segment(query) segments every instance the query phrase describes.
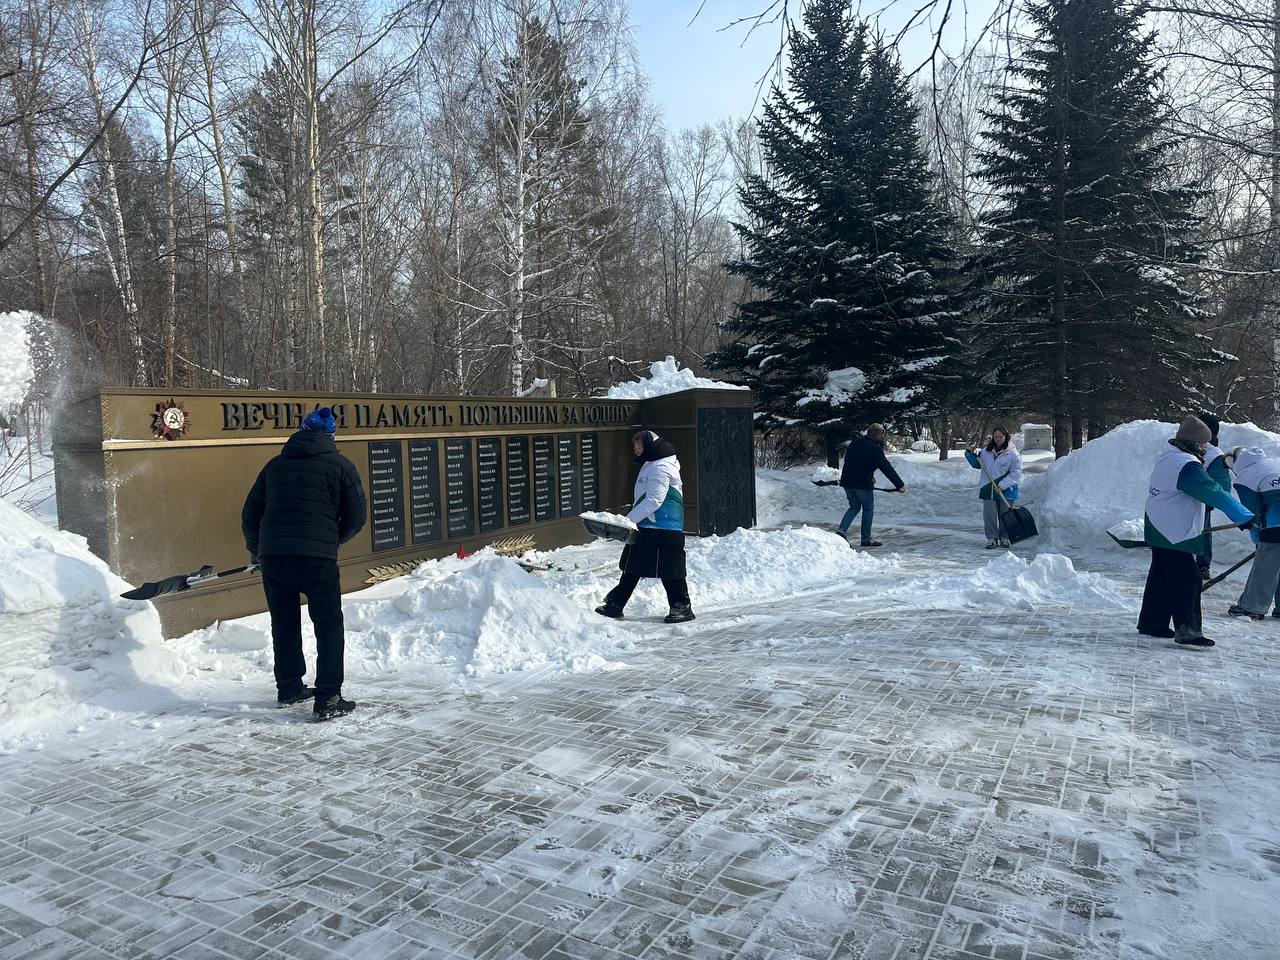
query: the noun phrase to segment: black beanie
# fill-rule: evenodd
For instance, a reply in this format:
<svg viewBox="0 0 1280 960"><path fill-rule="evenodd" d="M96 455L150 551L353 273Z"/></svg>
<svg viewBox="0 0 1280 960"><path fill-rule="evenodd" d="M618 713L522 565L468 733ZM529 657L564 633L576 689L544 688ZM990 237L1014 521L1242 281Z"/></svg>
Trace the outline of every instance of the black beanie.
<svg viewBox="0 0 1280 960"><path fill-rule="evenodd" d="M1219 441L1220 419L1213 415L1208 413L1202 413L1197 416L1211 431L1211 438L1209 442L1216 446Z"/></svg>

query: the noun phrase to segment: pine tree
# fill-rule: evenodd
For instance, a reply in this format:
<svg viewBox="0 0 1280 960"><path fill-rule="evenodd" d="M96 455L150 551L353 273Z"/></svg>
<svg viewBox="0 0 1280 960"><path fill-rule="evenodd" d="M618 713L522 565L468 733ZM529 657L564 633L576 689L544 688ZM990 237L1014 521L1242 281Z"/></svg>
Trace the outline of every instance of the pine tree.
<svg viewBox="0 0 1280 960"><path fill-rule="evenodd" d="M946 221L931 197L931 179L920 144L916 108L893 51L851 15L845 0L817 0L806 7L803 32L792 39L787 89L774 88L758 129L769 175L748 177L740 195L747 217L735 226L746 254L726 268L749 281L756 298L743 301L721 328L737 339L708 359L713 368L732 371L758 391L759 427L808 427L824 437L831 462L839 439L866 422L922 413L931 403L927 385L956 346L951 333L955 318L944 285L953 263L943 238Z"/></svg>
<svg viewBox="0 0 1280 960"><path fill-rule="evenodd" d="M1194 244L1196 192L1174 184L1171 156L1178 143L1163 133L1167 114L1153 93L1160 74L1152 65L1153 34L1142 32L1143 7L1120 0L1038 0L1027 11L1036 33L1023 56L1009 68L1010 78L988 120L990 145L980 158L999 205L985 218L983 250L975 260L983 294L975 298L988 387L1016 409L1040 408L1052 414L1058 456L1079 445L1085 430L1096 436L1119 411L1159 412L1195 401L1194 369L1210 359L1196 329L1203 316L1184 284L1184 269L1202 256Z"/></svg>

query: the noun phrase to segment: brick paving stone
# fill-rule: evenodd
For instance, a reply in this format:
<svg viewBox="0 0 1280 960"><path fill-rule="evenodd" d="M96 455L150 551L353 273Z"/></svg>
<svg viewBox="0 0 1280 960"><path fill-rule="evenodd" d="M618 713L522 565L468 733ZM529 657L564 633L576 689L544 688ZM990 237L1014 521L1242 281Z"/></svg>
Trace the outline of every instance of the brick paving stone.
<svg viewBox="0 0 1280 960"><path fill-rule="evenodd" d="M1280 647L1240 641L1214 655L1193 657L1141 640L1124 615L1067 606L995 613L856 608L836 593L705 617L675 632L646 628L622 671L568 675L535 671L447 689L407 676L357 685L370 708L324 728L275 717L209 716L130 749L57 747L40 756L0 756L0 958L315 957L642 960L1126 960L1115 906L1126 864L1113 863L1101 838L1120 830L1140 841L1150 874L1193 871L1206 843L1222 842L1214 808L1199 787L1207 769L1176 747L1193 743L1206 758L1237 743L1242 729L1280 739ZM907 531L903 563L923 570L952 554ZM1246 838L1280 874L1280 839ZM1110 571L1136 591L1132 572Z"/></svg>

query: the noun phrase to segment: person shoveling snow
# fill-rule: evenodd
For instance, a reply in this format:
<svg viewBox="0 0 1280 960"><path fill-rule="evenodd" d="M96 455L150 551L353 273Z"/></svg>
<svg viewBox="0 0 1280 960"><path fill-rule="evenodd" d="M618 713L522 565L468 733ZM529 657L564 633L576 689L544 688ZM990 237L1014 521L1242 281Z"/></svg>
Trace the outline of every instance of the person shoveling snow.
<svg viewBox="0 0 1280 960"><path fill-rule="evenodd" d="M1253 512L1258 519L1258 524L1249 530L1256 547L1255 557L1244 589L1237 601L1228 610L1228 615L1263 620L1270 608L1276 611L1274 615L1280 618L1280 460L1267 457L1261 449L1255 447L1247 449L1237 449L1234 453L1236 475L1234 489L1242 504Z"/></svg>
<svg viewBox="0 0 1280 960"><path fill-rule="evenodd" d="M620 563L623 572L619 583L596 609L597 614L615 619L622 619L625 606L643 577L660 577L667 594L670 610L664 622L679 623L695 619L688 591L685 550L683 488L679 463L674 446L651 431L640 431L633 436L633 453L641 465L634 488L634 506L625 519L638 527L636 540L624 548Z"/></svg>
<svg viewBox="0 0 1280 960"><path fill-rule="evenodd" d="M1196 417L1188 416L1156 461L1150 480L1145 516L1145 540L1151 547L1152 556L1137 628L1144 635L1173 639L1180 645L1197 648L1213 647L1215 642L1203 635L1201 620L1201 583L1195 557L1203 552L1205 504L1219 510L1244 529L1253 523L1254 515L1210 477L1203 465L1205 448L1212 435L1210 429Z"/></svg>

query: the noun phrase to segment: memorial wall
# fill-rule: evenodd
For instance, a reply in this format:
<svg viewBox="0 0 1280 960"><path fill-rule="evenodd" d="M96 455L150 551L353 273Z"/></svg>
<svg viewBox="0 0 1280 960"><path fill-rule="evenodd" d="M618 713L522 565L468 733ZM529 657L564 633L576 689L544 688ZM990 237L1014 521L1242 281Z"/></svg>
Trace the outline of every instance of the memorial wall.
<svg viewBox="0 0 1280 960"><path fill-rule="evenodd" d="M242 502L258 471L314 408L331 405L338 423L337 447L359 471L370 504L368 525L339 554L343 591L361 589L393 568L521 537L541 550L589 540L577 516L583 511L627 511L636 473L629 439L636 429L649 428L672 440L681 458L689 533L723 533L755 523L750 392L733 390L693 390L645 401L430 397L165 391L121 388L100 390L66 406L54 427L60 527L82 534L118 575L135 584L212 564L219 570L247 562L239 523ZM265 609L259 578L244 576L197 587L156 601L167 636Z"/></svg>

